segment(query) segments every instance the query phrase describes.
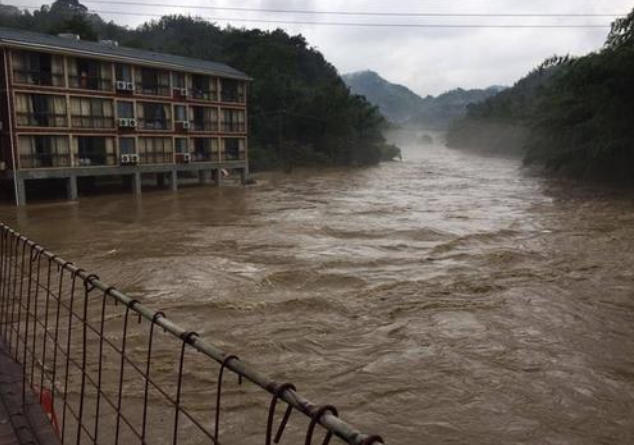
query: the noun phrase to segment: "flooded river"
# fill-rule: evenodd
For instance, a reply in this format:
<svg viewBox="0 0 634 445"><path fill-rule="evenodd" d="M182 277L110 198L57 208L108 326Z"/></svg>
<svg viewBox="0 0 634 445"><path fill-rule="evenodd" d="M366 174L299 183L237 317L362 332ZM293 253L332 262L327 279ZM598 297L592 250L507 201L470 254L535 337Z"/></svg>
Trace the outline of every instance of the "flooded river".
<svg viewBox="0 0 634 445"><path fill-rule="evenodd" d="M262 175L257 187L190 187L173 194L165 191L90 197L75 203L38 203L17 211L10 207L0 207L0 218L43 245L156 308L280 380L293 381L304 394L315 401L337 405L344 419L365 431L378 432L393 445L452 444L616 445L634 443L634 198L626 193L545 180L524 174L518 160L481 157L436 146L404 148L404 162L357 170L297 171L291 174Z"/></svg>

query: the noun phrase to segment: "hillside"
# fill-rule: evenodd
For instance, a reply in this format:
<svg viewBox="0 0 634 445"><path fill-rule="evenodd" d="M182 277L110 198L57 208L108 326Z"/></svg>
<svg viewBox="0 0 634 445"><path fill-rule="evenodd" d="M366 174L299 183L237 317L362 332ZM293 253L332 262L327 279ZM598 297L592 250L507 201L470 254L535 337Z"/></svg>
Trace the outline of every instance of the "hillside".
<svg viewBox="0 0 634 445"><path fill-rule="evenodd" d="M394 124L422 128L445 129L453 120L463 117L466 112L466 107L471 103L478 103L500 92L504 87L491 87L484 90L480 89L466 90L460 88L446 92L436 97L430 96L423 98L402 85L392 83L381 77L378 73L371 71L362 71L341 76L354 94L362 95L379 108L385 117Z"/></svg>
<svg viewBox="0 0 634 445"><path fill-rule="evenodd" d="M373 71L368 70L352 73L342 75L344 81L350 88L353 93L366 97L371 103L379 107L384 116L393 123L402 124L406 124L424 105L424 101L421 97L404 86L388 82L377 73Z"/></svg>
<svg viewBox="0 0 634 445"><path fill-rule="evenodd" d="M634 105L634 85L631 81L634 76L634 11L626 17L615 21L602 49L582 57L554 57L549 59L518 82L510 89L482 103L470 107L467 116L451 128L448 135L448 143L457 148L478 149L495 147L496 151L523 150L526 163L557 173L629 184L634 183ZM498 125L523 129L520 138L511 138L501 143L492 129Z"/></svg>
<svg viewBox="0 0 634 445"><path fill-rule="evenodd" d="M363 165L374 164L398 155L398 149L386 144L381 132L384 120L376 108L363 98L351 94L333 66L300 35L290 35L281 30L267 31L229 27L223 29L202 19L183 16L165 16L132 29L125 28L91 13L77 0L57 0L51 6L46 5L33 12L9 7L0 8L0 26L10 27L54 34L65 32L75 33L88 40L116 40L122 46L144 49L226 63L250 75L254 80L249 90L250 154L251 166L257 169L297 165Z"/></svg>

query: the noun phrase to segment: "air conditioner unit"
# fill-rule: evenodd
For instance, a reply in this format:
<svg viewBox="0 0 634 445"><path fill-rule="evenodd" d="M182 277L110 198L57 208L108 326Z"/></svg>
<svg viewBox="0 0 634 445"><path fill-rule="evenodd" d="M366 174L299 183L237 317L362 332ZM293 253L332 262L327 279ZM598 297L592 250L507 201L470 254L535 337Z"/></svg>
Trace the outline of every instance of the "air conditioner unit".
<svg viewBox="0 0 634 445"><path fill-rule="evenodd" d="M187 153L186 153L182 155L182 158L184 163L188 163L191 162L191 154Z"/></svg>
<svg viewBox="0 0 634 445"><path fill-rule="evenodd" d="M128 127L129 125L128 126L129 119L127 118L120 118L117 120L119 128L120 127Z"/></svg>
<svg viewBox="0 0 634 445"><path fill-rule="evenodd" d="M178 124L181 128L181 129L185 130L189 130L191 127L191 123L188 121L179 121Z"/></svg>
<svg viewBox="0 0 634 445"><path fill-rule="evenodd" d="M135 83L133 82L127 82L127 89L130 91L135 91Z"/></svg>
<svg viewBox="0 0 634 445"><path fill-rule="evenodd" d="M137 127L137 123L136 119L133 118L129 118L128 121L128 126L132 128L136 128Z"/></svg>
<svg viewBox="0 0 634 445"><path fill-rule="evenodd" d="M130 157L130 162L133 164L137 164L140 162L140 158L138 154L131 154Z"/></svg>
<svg viewBox="0 0 634 445"><path fill-rule="evenodd" d="M122 90L124 91L128 89L128 82L122 81L116 81L116 89L121 91Z"/></svg>
<svg viewBox="0 0 634 445"><path fill-rule="evenodd" d="M186 88L181 88L179 92L182 97L187 97L188 95L188 89Z"/></svg>
<svg viewBox="0 0 634 445"><path fill-rule="evenodd" d="M131 162L131 155L125 154L124 154L120 156L120 164L125 165L130 164Z"/></svg>

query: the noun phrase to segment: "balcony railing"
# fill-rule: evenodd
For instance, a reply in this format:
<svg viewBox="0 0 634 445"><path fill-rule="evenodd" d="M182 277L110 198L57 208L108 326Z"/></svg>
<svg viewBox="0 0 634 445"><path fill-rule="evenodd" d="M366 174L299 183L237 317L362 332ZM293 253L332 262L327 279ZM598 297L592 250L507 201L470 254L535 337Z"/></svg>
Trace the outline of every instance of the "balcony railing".
<svg viewBox="0 0 634 445"><path fill-rule="evenodd" d="M214 132L218 131L218 124L216 121L206 120L195 120L192 122L193 130L195 131L199 131Z"/></svg>
<svg viewBox="0 0 634 445"><path fill-rule="evenodd" d="M70 154L59 154L47 153L45 154L20 155L20 167L25 169L32 168L45 168L66 167L70 166Z"/></svg>
<svg viewBox="0 0 634 445"><path fill-rule="evenodd" d="M221 161L242 161L246 160L246 154L245 152L241 152L237 150L228 150L222 153L221 154Z"/></svg>
<svg viewBox="0 0 634 445"><path fill-rule="evenodd" d="M227 132L242 133L246 131L246 127L245 123L231 122L223 122L221 126L223 132Z"/></svg>
<svg viewBox="0 0 634 445"><path fill-rule="evenodd" d="M112 79L95 76L69 76L69 87L74 88L103 91L112 91L114 86Z"/></svg>
<svg viewBox="0 0 634 445"><path fill-rule="evenodd" d="M64 86L65 83L63 74L39 71L35 70L13 70L14 82L16 83L32 85L53 86Z"/></svg>
<svg viewBox="0 0 634 445"><path fill-rule="evenodd" d="M143 164L156 164L173 163L173 152L155 151L145 151L140 154L140 162Z"/></svg>
<svg viewBox="0 0 634 445"><path fill-rule="evenodd" d="M172 126L171 125L171 119L147 118L141 118L137 120L138 128L146 130L170 130Z"/></svg>
<svg viewBox="0 0 634 445"><path fill-rule="evenodd" d="M194 99L212 101L217 101L218 99L218 95L217 91L205 90L193 88L189 91L191 92L191 97Z"/></svg>
<svg viewBox="0 0 634 445"><path fill-rule="evenodd" d="M140 94L151 95L167 96L171 96L171 90L169 84L136 84L136 92Z"/></svg>
<svg viewBox="0 0 634 445"><path fill-rule="evenodd" d="M44 112L31 113L17 112L17 126L40 127L67 127L67 115L58 113Z"/></svg>
<svg viewBox="0 0 634 445"><path fill-rule="evenodd" d="M209 149L197 150L195 149L193 153L191 153L192 161L195 162L203 162L218 161L218 151Z"/></svg>
<svg viewBox="0 0 634 445"><path fill-rule="evenodd" d="M87 128L106 129L110 129L114 128L114 117L94 116L90 116L72 115L71 118L72 126L78 128Z"/></svg>
<svg viewBox="0 0 634 445"><path fill-rule="evenodd" d="M81 167L91 166L116 165L116 158L114 154L92 150L82 153L81 150L76 157L75 162L77 166L83 166Z"/></svg>
<svg viewBox="0 0 634 445"><path fill-rule="evenodd" d="M227 90L223 90L221 96L222 102L237 103L244 103L245 101L245 94L237 91Z"/></svg>

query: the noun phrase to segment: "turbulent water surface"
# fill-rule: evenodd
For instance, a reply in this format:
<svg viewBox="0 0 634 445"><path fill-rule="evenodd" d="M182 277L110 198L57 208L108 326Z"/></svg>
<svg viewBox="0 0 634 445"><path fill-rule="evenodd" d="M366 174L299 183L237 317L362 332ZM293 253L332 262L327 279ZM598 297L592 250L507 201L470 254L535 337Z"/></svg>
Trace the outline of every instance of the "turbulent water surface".
<svg viewBox="0 0 634 445"><path fill-rule="evenodd" d="M392 444L634 444L634 200L627 193L547 181L524 174L517 160L481 157L434 146L411 146L405 148L403 162L356 170L301 171L263 176L256 187L183 187L178 193L150 192L137 198L130 194L93 196L76 203L39 203L17 211L10 207L0 208L0 218L42 244L150 304L280 380L292 380L311 400L336 404L345 419L365 431L380 433ZM234 406L226 422L240 416L241 406ZM247 432L251 420L235 421Z"/></svg>

